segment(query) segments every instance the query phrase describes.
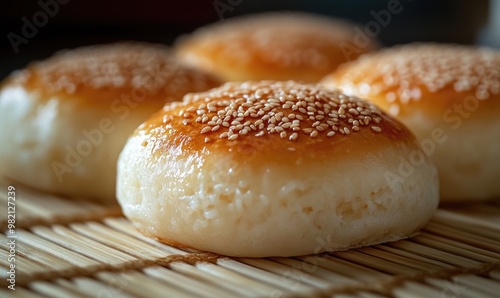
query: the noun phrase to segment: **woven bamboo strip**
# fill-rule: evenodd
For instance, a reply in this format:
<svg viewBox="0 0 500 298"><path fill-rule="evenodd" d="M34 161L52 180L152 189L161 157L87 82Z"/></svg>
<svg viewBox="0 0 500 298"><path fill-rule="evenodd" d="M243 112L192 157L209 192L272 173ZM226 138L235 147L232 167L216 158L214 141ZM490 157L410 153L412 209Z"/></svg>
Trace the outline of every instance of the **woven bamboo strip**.
<svg viewBox="0 0 500 298"><path fill-rule="evenodd" d="M75 267L73 264L46 252L43 248L34 246L27 245L22 241L17 241L17 247L18 255L40 264L47 268L47 270L51 270L64 271L70 270Z"/></svg>
<svg viewBox="0 0 500 298"><path fill-rule="evenodd" d="M172 270L167 269L163 267L157 266L146 268L143 271L149 276L156 278L166 283L170 284L174 284L179 286L186 290L192 291L196 295L203 297L208 295L212 295L212 297L227 298L234 297L235 293L230 291L226 289L221 288L216 285L210 284L197 279L190 278L182 274Z"/></svg>
<svg viewBox="0 0 500 298"><path fill-rule="evenodd" d="M319 278L304 271L296 268L291 267L266 259L259 259L241 258L237 260L242 262L265 270L273 272L279 275L283 275L301 283L307 284L319 289L325 289L329 287L329 282L323 279Z"/></svg>
<svg viewBox="0 0 500 298"><path fill-rule="evenodd" d="M242 297L254 297L258 296L257 294L247 287L241 285L237 286L227 282L227 280L222 280L214 276L208 274L191 265L183 263L170 263L170 268L178 272L180 272L193 278L205 281L205 282L217 285L225 289L235 292L236 295Z"/></svg>
<svg viewBox="0 0 500 298"><path fill-rule="evenodd" d="M238 273L254 279L260 281L265 282L275 287L279 288L280 291L285 291L285 293L290 291L303 292L310 292L314 290L314 288L298 281L296 281L287 276L276 274L260 268L255 267L230 259L225 258L217 260L217 264L221 266L232 270Z"/></svg>
<svg viewBox="0 0 500 298"><path fill-rule="evenodd" d="M349 250L351 251L337 252L334 255L346 260L359 264L393 275L397 275L399 274L407 276L412 276L418 273L422 272L414 268L399 264L395 262L386 260L363 253L359 251L353 250Z"/></svg>
<svg viewBox="0 0 500 298"><path fill-rule="evenodd" d="M497 280L500 281L500 270L491 270L493 271L489 272L489 276L492 278Z"/></svg>
<svg viewBox="0 0 500 298"><path fill-rule="evenodd" d="M500 241L500 223L495 223L494 217L483 214L473 214L467 213L467 214L440 209L436 213L432 220L433 223L453 228L464 232L471 233L475 235L479 235L483 237Z"/></svg>
<svg viewBox="0 0 500 298"><path fill-rule="evenodd" d="M433 221L449 225L461 226L464 230L480 228L483 229L483 232L488 230L499 231L499 223L494 221L490 218L486 218L485 213L491 211L489 207L485 209L489 209L483 213L481 217L474 216L469 214L462 214L458 212L449 211L449 210L440 209L436 211L433 217ZM500 212L499 210L495 212Z"/></svg>
<svg viewBox="0 0 500 298"><path fill-rule="evenodd" d="M173 254L180 255L187 254L187 252L178 248L173 247L162 243L154 239L144 236L136 230L130 222L123 218L104 218L104 223L108 226L122 233L133 237L143 242L153 246L169 254Z"/></svg>
<svg viewBox="0 0 500 298"><path fill-rule="evenodd" d="M397 263L412 268L417 269L418 271L434 273L442 270L442 267L440 267L431 263L419 261L408 257L406 257L375 248L376 247L365 247L358 249L359 251L379 258Z"/></svg>
<svg viewBox="0 0 500 298"><path fill-rule="evenodd" d="M450 270L457 267L446 263L436 260L410 252L389 246L390 245L376 245L375 248L389 253L416 261L423 264L436 266L439 268Z"/></svg>
<svg viewBox="0 0 500 298"><path fill-rule="evenodd" d="M42 238L34 234L24 230L19 230L17 233L19 237L25 245L42 250L44 252L51 254L60 258L78 267L86 267L99 266L102 264L95 260L75 252L64 247Z"/></svg>
<svg viewBox="0 0 500 298"><path fill-rule="evenodd" d="M382 282L387 281L392 279L391 275L374 270L371 268L350 262L327 255L325 255L320 258L316 256L310 256L300 257L298 258L312 264L317 264L321 267L327 269L345 276L350 277L363 282L369 282L378 281Z"/></svg>
<svg viewBox="0 0 500 298"><path fill-rule="evenodd" d="M394 247L415 253L426 257L444 262L458 267L467 268L475 268L479 267L482 263L463 257L459 256L436 249L405 240L396 242L389 243L390 246Z"/></svg>
<svg viewBox="0 0 500 298"><path fill-rule="evenodd" d="M500 224L500 219L497 217L500 212L500 205L498 200L494 201L490 201L482 204L470 204L465 207L452 209L453 211L464 214L477 217L486 219L491 222ZM498 230L498 225L497 228Z"/></svg>
<svg viewBox="0 0 500 298"><path fill-rule="evenodd" d="M201 271L211 275L220 280L225 281L232 284L232 285L251 288L253 292L255 292L259 296L265 295L274 291L275 288L261 281L255 280L234 272L228 269L209 263L202 263L204 262L194 265Z"/></svg>
<svg viewBox="0 0 500 298"><path fill-rule="evenodd" d="M99 242L107 246L128 254L140 259L151 259L163 257L167 255L164 251L146 244L127 235L112 230L101 224L93 222L82 224L74 224L70 225L71 229L89 238Z"/></svg>
<svg viewBox="0 0 500 298"><path fill-rule="evenodd" d="M87 297L110 297L131 298L135 296L126 293L116 288L113 284L100 281L93 278L79 277L67 282L72 286L73 290L86 296Z"/></svg>
<svg viewBox="0 0 500 298"><path fill-rule="evenodd" d="M452 277L452 281L458 284L465 285L463 286L474 288L485 292L489 294L489 295L498 296L500 295L500 283L494 281L480 276L467 274L468 275L459 275Z"/></svg>
<svg viewBox="0 0 500 298"><path fill-rule="evenodd" d="M500 262L500 259L496 259L488 256L483 255L479 253L456 246L438 241L434 239L428 237L422 236L417 236L413 238L412 237L412 241L430 247L446 252L465 257L469 259L474 260L480 262L491 263L495 263Z"/></svg>
<svg viewBox="0 0 500 298"><path fill-rule="evenodd" d="M323 279L328 280L331 287L340 286L350 286L359 285L360 282L353 279L320 267L318 265L312 264L292 258L272 258L273 261L286 265L293 268L302 270L315 276Z"/></svg>
<svg viewBox="0 0 500 298"><path fill-rule="evenodd" d="M439 235L452 239L488 250L500 253L500 241L496 241L493 239L488 238L481 235L481 231L476 231L477 233L470 232L464 231L460 227L456 227L446 226L432 221L424 227L424 231Z"/></svg>
<svg viewBox="0 0 500 298"><path fill-rule="evenodd" d="M48 297L61 298L85 298L85 296L76 292L67 289L55 283L43 282L37 281L30 284L30 287L32 290L37 292Z"/></svg>
<svg viewBox="0 0 500 298"><path fill-rule="evenodd" d="M65 199L56 196L35 191L23 186L16 187L16 215L17 217L16 228L27 228L36 225L64 224L89 220L98 220L105 217L120 216L121 212L118 205L102 206L84 200L72 199ZM7 226L6 212L1 212L0 217L0 229L4 230ZM0 202L3 209L7 204L7 190L0 192ZM7 189L8 183L0 181L0 187Z"/></svg>
<svg viewBox="0 0 500 298"><path fill-rule="evenodd" d="M138 297L163 297L167 292L169 296L181 298L188 297L196 297L196 296L172 286L167 285L144 275L139 272L131 271L112 273L106 272L98 273L96 277L104 282L108 284L112 284L121 291L131 294ZM147 292L143 289L147 288Z"/></svg>
<svg viewBox="0 0 500 298"><path fill-rule="evenodd" d="M70 249L106 264L117 265L122 265L122 264L135 259L133 256L126 254L102 244L96 241L78 234L68 228L61 226L53 226L52 228L40 227L33 228L33 232L43 237L48 240L55 242L62 246L65 246Z"/></svg>
<svg viewBox="0 0 500 298"><path fill-rule="evenodd" d="M448 297L452 296L459 297L484 298L494 298L499 296L492 296L485 292L465 286L448 280L431 278L427 278L426 281L427 283L432 285L441 290L441 297Z"/></svg>
<svg viewBox="0 0 500 298"><path fill-rule="evenodd" d="M411 281L403 283L403 287L398 287L392 290L393 295L398 298L421 298L423 297L428 298L443 298L442 291L431 286Z"/></svg>
<svg viewBox="0 0 500 298"><path fill-rule="evenodd" d="M46 296L43 296L37 293L24 288L18 287L17 286L15 291L9 290L0 290L0 297L7 298L46 298Z"/></svg>
<svg viewBox="0 0 500 298"><path fill-rule="evenodd" d="M93 211L83 212L76 214L58 214L48 218L32 216L30 217L16 216L22 220L17 222L16 223L16 228L21 229L19 228L28 229L34 226L38 226L63 225L67 225L71 223L84 222L89 221L100 220L107 217L117 217L121 216L121 212L118 208L112 209L102 209L97 211ZM5 230L7 226L6 221L0 221L0 229Z"/></svg>
<svg viewBox="0 0 500 298"><path fill-rule="evenodd" d="M431 234L426 232L419 233L419 237L427 239L431 239L438 242L460 248L466 251L470 251L479 255L488 257L495 260L500 260L500 253L473 246L472 245L461 242L451 239L438 235Z"/></svg>
<svg viewBox="0 0 500 298"><path fill-rule="evenodd" d="M359 292L361 293L357 293L360 298L383 298L388 296L383 296L378 294L367 292Z"/></svg>
<svg viewBox="0 0 500 298"><path fill-rule="evenodd" d="M338 298L386 298L389 296L383 296L379 294L376 294L368 292L358 292L354 294L335 294L327 297Z"/></svg>
<svg viewBox="0 0 500 298"><path fill-rule="evenodd" d="M49 268L35 261L31 260L22 254L18 254L16 258L16 263L17 273L19 276L24 278L28 276L33 273L41 273L46 272ZM7 260L8 253L2 245L0 252L0 261L3 267L9 267L10 265ZM0 284L6 284L5 278L7 274L6 270L1 272ZM4 236L1 234L0 239L1 243L6 243Z"/></svg>

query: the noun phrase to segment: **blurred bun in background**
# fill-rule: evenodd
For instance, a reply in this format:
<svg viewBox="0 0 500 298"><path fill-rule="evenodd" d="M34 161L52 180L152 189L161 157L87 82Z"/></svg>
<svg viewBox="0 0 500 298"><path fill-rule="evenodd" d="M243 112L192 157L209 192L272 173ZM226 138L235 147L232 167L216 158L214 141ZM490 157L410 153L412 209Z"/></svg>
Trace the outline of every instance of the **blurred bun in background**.
<svg viewBox="0 0 500 298"><path fill-rule="evenodd" d="M356 24L323 16L296 12L274 12L233 18L197 29L193 34L181 37L176 44L176 52L182 61L190 65L195 66L214 73L227 81L260 80L270 79L279 80L297 80L307 82L316 82L339 65L347 61L355 59L362 54L374 50L378 43L375 38L366 37L362 44L354 42L357 34L355 30Z"/></svg>
<svg viewBox="0 0 500 298"><path fill-rule="evenodd" d="M115 198L116 163L119 154L127 138L138 125L167 102L179 100L188 92L201 91L220 85L219 80L203 72L179 64L166 46L141 43L121 43L80 48L60 52L46 60L32 63L25 69L13 73L0 85L0 143L9 145L0 146L0 175L34 188L63 195L87 197L106 202L113 202Z"/></svg>
<svg viewBox="0 0 500 298"><path fill-rule="evenodd" d="M500 52L491 49L443 44L411 44L392 48L365 56L356 61L344 65L321 81L327 86L341 89L347 94L360 96L368 99L407 125L419 138L427 154L438 167L441 186L441 197L443 201L485 200L500 197L500 120Z"/></svg>

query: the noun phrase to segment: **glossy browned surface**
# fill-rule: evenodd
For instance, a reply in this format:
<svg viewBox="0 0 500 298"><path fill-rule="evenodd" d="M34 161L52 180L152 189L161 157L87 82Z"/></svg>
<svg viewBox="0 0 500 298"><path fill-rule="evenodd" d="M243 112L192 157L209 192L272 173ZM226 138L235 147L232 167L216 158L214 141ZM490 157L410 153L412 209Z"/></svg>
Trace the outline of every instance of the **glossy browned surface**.
<svg viewBox="0 0 500 298"><path fill-rule="evenodd" d="M376 48L376 41L370 40L367 45L357 46L353 40L355 35L353 24L312 15L302 14L283 15L270 13L231 20L202 28L179 42L177 49L180 56L195 65L199 65L220 74L226 79L231 81L240 80L260 80L264 79L281 80L293 79L309 82L316 82L344 62L356 59L360 55L371 51Z"/></svg>
<svg viewBox="0 0 500 298"><path fill-rule="evenodd" d="M406 115L413 114L417 109L440 117L451 108L455 114L455 109L460 109L459 105L469 104L471 108L476 105L480 105L483 110L498 109L500 96L500 52L493 50L452 45L424 44L415 44L386 50L365 56L358 60L342 66L335 72L321 81L326 85L336 88L341 88L346 92L367 98L386 110L399 112L395 114Z"/></svg>
<svg viewBox="0 0 500 298"><path fill-rule="evenodd" d="M234 140L219 137L222 133L227 132L227 128L222 126L215 132L202 133L203 128L208 124L195 122L198 115L196 109L202 102L217 103L229 100L233 104L235 99L240 97L237 84L221 86L212 93L199 93L200 100L187 100L183 103L169 105L154 115L135 131L135 135L147 135L143 145L151 150L151 154L159 156L169 154L174 151L184 156L195 155L204 155L214 153L230 154L235 158L243 162L249 161L254 162L300 163L300 160L317 161L328 159L354 158L358 156L364 156L379 149L404 145L413 146L414 137L404 126L371 105L370 118L380 118L380 122L358 127L359 131L348 134L337 133L331 137L327 137L327 131L320 131L316 137L311 137L310 133L300 130L295 140L290 139L291 131L283 139L278 132L256 136L260 129L239 136ZM290 81L283 87L271 82L260 82L257 90L268 87L285 95L290 91L290 87L296 86L305 90L319 90L321 99L314 101L323 103L338 96L338 93L330 92L313 85L299 85ZM316 120L306 119L307 115L296 111L292 111L297 115L302 114L305 119L299 122L302 129L311 127ZM341 119L339 123L339 127L351 127L347 120ZM292 110L279 107L278 111L288 115ZM247 116L241 122L254 121L260 119ZM208 114L209 119L218 114L216 110ZM371 126L380 127L381 131L374 131ZM221 92L217 90L226 90Z"/></svg>
<svg viewBox="0 0 500 298"><path fill-rule="evenodd" d="M61 52L46 60L32 63L24 70L14 73L4 82L3 87L20 87L29 92L36 92L40 94L39 98L48 100L54 97L64 100L78 98L75 104L90 105L101 104L108 105L114 101L118 100L130 105L145 104L150 103L159 107L166 102L180 100L186 92L201 91L220 85L220 81L214 77L203 72L189 68L178 63L167 47L157 45L141 43L120 43L115 44L87 47Z"/></svg>

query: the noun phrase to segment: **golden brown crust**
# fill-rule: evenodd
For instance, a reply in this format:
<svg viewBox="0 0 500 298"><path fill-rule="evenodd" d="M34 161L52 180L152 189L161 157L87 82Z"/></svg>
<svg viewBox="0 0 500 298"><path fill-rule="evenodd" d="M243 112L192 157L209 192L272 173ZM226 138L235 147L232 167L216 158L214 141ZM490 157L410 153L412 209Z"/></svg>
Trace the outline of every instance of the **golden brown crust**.
<svg viewBox="0 0 500 298"><path fill-rule="evenodd" d="M191 35L180 40L177 45L177 53L185 61L214 72L229 81L260 80L266 79L275 80L299 80L307 82L316 82L339 65L347 61L355 59L361 54L372 51L376 47L377 41L372 41L364 47L356 47L356 51L348 52L347 47L355 44L353 40L355 36L354 24L313 15L297 13L290 14L280 13L268 13L264 14L237 18L202 28Z"/></svg>
<svg viewBox="0 0 500 298"><path fill-rule="evenodd" d="M332 74L323 79L322 83L329 86L342 89L346 93L364 97L369 99L394 115L407 115L415 113L416 109L440 116L448 110L470 98L480 101L485 111L492 107L498 107L500 96L500 52L488 49L453 45L425 44L412 44L404 46L397 47L364 56L356 61L343 65Z"/></svg>
<svg viewBox="0 0 500 298"><path fill-rule="evenodd" d="M167 46L143 43L125 42L115 44L92 46L59 52L49 59L31 64L24 70L14 73L6 81L2 87L11 87L20 86L28 91L38 92L42 94L41 98L49 99L55 96L62 99L78 96L81 100L74 103L83 104L102 104L107 105L115 99L126 100L140 102L144 104L152 103L156 105L171 101L180 100L185 93L192 91L201 91L217 86L221 83L218 79L204 72L187 67L178 63Z"/></svg>
<svg viewBox="0 0 500 298"><path fill-rule="evenodd" d="M364 154L378 147L406 144L413 142L414 137L403 125L389 117L374 106L358 98L352 97L314 85L300 84L292 81L284 82L263 81L259 82L228 83L218 88L202 93L185 95L184 102L167 105L138 128L134 134L146 134L143 146L149 147L153 155L162 155L174 150L185 155L196 155L210 152L230 154L242 162L251 155L252 162L256 162L256 153L263 152L261 157L270 162L289 162L298 158L310 159L319 161L334 154L341 158L343 154Z"/></svg>

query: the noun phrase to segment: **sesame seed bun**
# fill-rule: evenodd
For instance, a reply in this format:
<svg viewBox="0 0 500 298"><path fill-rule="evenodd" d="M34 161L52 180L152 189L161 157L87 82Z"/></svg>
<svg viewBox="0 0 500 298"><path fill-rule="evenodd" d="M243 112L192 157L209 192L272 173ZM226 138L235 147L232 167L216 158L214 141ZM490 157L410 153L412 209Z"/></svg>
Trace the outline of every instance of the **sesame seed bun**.
<svg viewBox="0 0 500 298"><path fill-rule="evenodd" d="M86 47L62 52L44 61L32 63L25 69L14 73L0 85L0 122L3 128L0 132L0 143L9 145L0 147L0 175L38 189L69 196L80 196L111 202L115 200L116 160L127 138L139 124L169 101L180 100L186 92L206 90L219 85L219 81L210 75L180 65L166 47L139 43L121 43L117 44Z"/></svg>
<svg viewBox="0 0 500 298"><path fill-rule="evenodd" d="M170 244L186 246L225 255L253 257L302 255L343 249L401 239L412 234L429 220L438 203L437 172L424 156L409 178L392 185L390 178L398 172L398 157L421 152L412 134L402 125L368 102L317 86L288 82L262 81L258 82L230 83L206 92L185 95L183 102L167 105L141 125L129 139L118 161L117 196L125 215L145 234Z"/></svg>
<svg viewBox="0 0 500 298"><path fill-rule="evenodd" d="M306 82L316 82L344 62L355 59L360 55L375 49L377 42L373 39L367 38L361 43L356 43L356 24L312 14L275 12L233 18L200 28L191 35L181 37L177 42L176 51L179 57L187 63L214 73L228 81L263 80L298 80Z"/></svg>
<svg viewBox="0 0 500 298"><path fill-rule="evenodd" d="M345 93L364 97L376 104L408 126L420 140L427 154L438 167L441 185L441 197L443 201L470 201L500 198L500 137L500 122L498 118L500 111L500 52L488 49L453 45L427 44L411 44L367 55L358 60L343 66L322 81L326 86L342 89Z"/></svg>

